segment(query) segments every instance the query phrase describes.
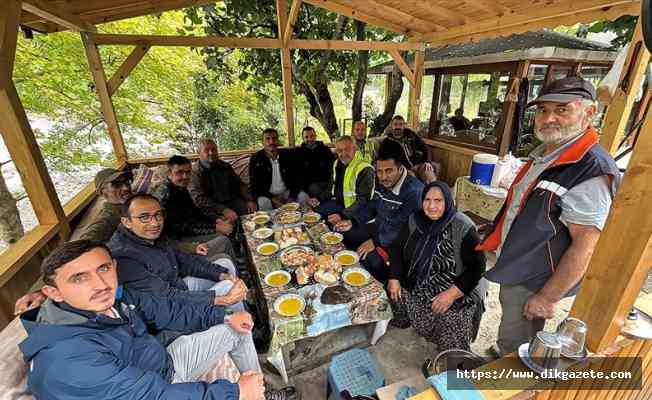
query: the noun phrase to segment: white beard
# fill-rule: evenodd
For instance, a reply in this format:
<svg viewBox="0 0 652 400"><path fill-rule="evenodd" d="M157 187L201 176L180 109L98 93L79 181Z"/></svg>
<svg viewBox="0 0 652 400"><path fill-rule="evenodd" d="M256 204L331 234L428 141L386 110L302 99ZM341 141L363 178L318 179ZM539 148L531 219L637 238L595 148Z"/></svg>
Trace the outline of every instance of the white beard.
<svg viewBox="0 0 652 400"><path fill-rule="evenodd" d="M535 134L537 138L547 145L560 145L567 142L581 134L586 128L584 121L586 115L583 111L581 117L577 123L564 127L557 124L547 124L540 130L535 127ZM548 128L546 133L542 133L541 130L546 129Z"/></svg>

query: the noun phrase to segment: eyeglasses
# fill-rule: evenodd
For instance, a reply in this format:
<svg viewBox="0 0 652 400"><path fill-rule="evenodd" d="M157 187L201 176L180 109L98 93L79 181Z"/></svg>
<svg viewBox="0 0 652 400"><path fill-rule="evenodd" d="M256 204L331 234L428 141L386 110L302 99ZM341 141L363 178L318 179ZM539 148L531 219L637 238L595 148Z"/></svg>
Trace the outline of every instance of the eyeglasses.
<svg viewBox="0 0 652 400"><path fill-rule="evenodd" d="M111 187L115 189L119 189L125 186L131 186L132 180L127 178L120 178L110 182Z"/></svg>
<svg viewBox="0 0 652 400"><path fill-rule="evenodd" d="M130 215L130 218L134 218L138 219L141 223L149 223L154 219L158 222L163 222L165 215L165 214L164 210L160 210L153 214L149 214L145 213L137 215L136 216Z"/></svg>

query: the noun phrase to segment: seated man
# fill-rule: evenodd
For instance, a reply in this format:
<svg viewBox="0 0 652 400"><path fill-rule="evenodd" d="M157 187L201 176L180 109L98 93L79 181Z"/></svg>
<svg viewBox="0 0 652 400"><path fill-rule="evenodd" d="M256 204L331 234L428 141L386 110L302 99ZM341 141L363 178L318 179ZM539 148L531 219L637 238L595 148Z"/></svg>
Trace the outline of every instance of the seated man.
<svg viewBox="0 0 652 400"><path fill-rule="evenodd" d="M375 160L376 154L376 142L367 139L366 124L362 121L359 120L354 122L353 127L353 133L352 135L355 140L355 143L360 154L362 159L367 162L371 164Z"/></svg>
<svg viewBox="0 0 652 400"><path fill-rule="evenodd" d="M362 265L368 269L376 279L382 282L386 282L388 277L389 269L386 265L388 258L388 250L411 214L419 209L423 184L416 178L408 174L407 170L402 164L402 147L394 141L384 140L379 148L376 163L376 172L378 183L375 187L372 199L363 207L359 208L350 220L342 220L334 226L335 231L343 232L345 245L350 248L356 249L362 259Z"/></svg>
<svg viewBox="0 0 652 400"><path fill-rule="evenodd" d="M106 168L97 173L94 180L96 189L99 196L103 197L105 201L102 208L99 213L80 236L79 239L96 241L104 243L108 241L111 237L120 223L121 211L121 206L127 198L132 195L131 183L133 178L131 171L122 171L110 168Z"/></svg>
<svg viewBox="0 0 652 400"><path fill-rule="evenodd" d="M212 139L204 139L200 141L199 154L200 159L192 165L192 175L188 189L196 205L214 219L220 216L224 217L232 224L236 223L238 216L256 211L256 202L250 197L247 187L237 175L230 164L219 159L218 147Z"/></svg>
<svg viewBox="0 0 652 400"><path fill-rule="evenodd" d="M307 203L313 207L317 207L316 211L326 218L332 226L344 218L350 219L359 209L365 206L372 194L374 183L374 171L372 166L363 160L350 135L337 138L335 146L338 159L333 165L333 172L334 182L331 187L334 198L322 204L317 198L310 198Z"/></svg>
<svg viewBox="0 0 652 400"><path fill-rule="evenodd" d="M300 191L300 181L296 175L302 172L296 170L297 163L293 163L293 155L289 150L279 149L278 132L272 128L268 128L263 131L263 149L251 156L250 163L250 183L249 187L251 196L257 203L259 210L271 210L285 203L296 201L303 203L309 198L305 192Z"/></svg>
<svg viewBox="0 0 652 400"><path fill-rule="evenodd" d="M176 155L168 159L168 179L155 189L153 195L157 197L166 213L164 231L167 237L177 241L196 243L205 243L208 257L212 258L221 253L226 254L231 257L235 257L233 247L228 237L233 229L233 225L221 217L215 219L201 211L206 209L201 209L195 205L188 190L188 185L191 179L191 161L185 157Z"/></svg>
<svg viewBox="0 0 652 400"><path fill-rule="evenodd" d="M449 118L449 121L455 131L463 131L471 129L471 122L464 115L463 109L460 108L456 109L453 117Z"/></svg>
<svg viewBox="0 0 652 400"><path fill-rule="evenodd" d="M40 269L46 284L43 289L48 298L42 306L20 316L28 336L19 346L30 365L28 386L35 398L50 399L92 398L97 399L244 399L259 400L264 398L264 383L251 334L253 323L251 315L243 311L226 317L223 308L159 297L118 286L116 262L103 244L87 241L73 241L65 244L46 257ZM241 374L238 384L219 379L212 383L197 382L225 353L229 353ZM148 332L152 329L172 329L185 334L166 347Z"/></svg>
<svg viewBox="0 0 652 400"><path fill-rule="evenodd" d="M405 121L402 116L397 115L392 118L391 124L393 128L388 132L387 139L394 140L400 144L404 150L406 165L422 182L429 183L436 180L436 174L432 165L428 160L428 150L424 141L413 131L405 127Z"/></svg>
<svg viewBox="0 0 652 400"><path fill-rule="evenodd" d="M317 136L315 130L309 126L305 126L302 131L303 143L296 151L299 159L300 165L297 167L299 171L303 171L302 187L305 192L311 197L317 198L321 201L326 201L331 198L331 193L330 188L332 176L332 166L336 158L331 149L322 142L316 140Z"/></svg>
<svg viewBox="0 0 652 400"><path fill-rule="evenodd" d="M159 202L155 197L145 194L137 194L128 199L123 206L121 224L107 245L118 262L120 282L129 288L160 296L206 305L230 306L232 310L244 310L242 303L247 291L245 284L235 276L235 267L230 260L223 258L212 263L203 257L184 253L173 248L161 235L164 224L164 215Z"/></svg>

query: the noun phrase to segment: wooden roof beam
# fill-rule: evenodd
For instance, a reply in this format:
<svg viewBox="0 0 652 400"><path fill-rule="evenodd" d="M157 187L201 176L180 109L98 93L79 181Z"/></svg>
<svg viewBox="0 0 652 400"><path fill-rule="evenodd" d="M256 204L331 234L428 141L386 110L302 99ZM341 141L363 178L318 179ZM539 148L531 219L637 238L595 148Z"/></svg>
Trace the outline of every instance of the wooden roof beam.
<svg viewBox="0 0 652 400"><path fill-rule="evenodd" d="M134 47L134 49L123 63L109 80L107 85L109 96L112 96L122 83L124 82L131 72L138 64L146 54L151 47L148 45L142 45Z"/></svg>
<svg viewBox="0 0 652 400"><path fill-rule="evenodd" d="M397 33L408 34L413 33L408 28L368 14L355 8L341 4L331 0L303 0L303 2L319 7L323 8L328 10L369 24L381 28Z"/></svg>
<svg viewBox="0 0 652 400"><path fill-rule="evenodd" d="M448 26L455 26L462 25L469 22L469 18L465 15L451 10L433 3L436 2L429 0L410 0L409 2L415 9L419 9L431 16L431 20L438 21L439 25ZM394 9L400 9L409 1L401 0L375 0Z"/></svg>
<svg viewBox="0 0 652 400"><path fill-rule="evenodd" d="M278 39L238 38L211 36L166 36L144 35L110 34L93 34L93 39L97 45L160 46L203 47L246 48L259 48L278 49L283 47ZM355 50L386 51L393 50L402 51L423 49L422 43L413 42L382 42L366 41L330 40L291 39L287 44L288 48L320 50Z"/></svg>
<svg viewBox="0 0 652 400"><path fill-rule="evenodd" d="M546 28L554 28L558 26L569 26L577 23L590 22L598 20L612 20L624 15L640 15L640 3L637 1L626 1L619 5L587 10L571 14L547 18L538 18L531 20L525 21L515 25L511 24L507 27L502 27L486 30L480 32L455 35L450 35L450 31L428 34L424 37L430 39L429 44L430 47L438 47L451 44L470 42L476 42L485 39L492 38L531 31L535 31Z"/></svg>
<svg viewBox="0 0 652 400"><path fill-rule="evenodd" d="M22 9L39 17L72 30L80 32L96 32L96 28L91 24L74 15L67 10L56 5L39 0L22 0Z"/></svg>
<svg viewBox="0 0 652 400"><path fill-rule="evenodd" d="M428 19L421 18L402 11L397 8L391 7L378 0L355 0L355 5L365 10L373 10L373 15L384 19L391 22L397 23L403 26L409 26L421 33L427 33L431 31L442 31L447 28Z"/></svg>
<svg viewBox="0 0 652 400"><path fill-rule="evenodd" d="M5 62L7 66L8 80L12 76L16 50L18 30L20 14L20 2L16 0L9 0L5 6L3 12L4 16L0 18L0 63Z"/></svg>
<svg viewBox="0 0 652 400"><path fill-rule="evenodd" d="M640 7L640 0L614 0L607 3L603 0L576 0L572 2L563 2L553 5L529 9L527 14L511 14L485 21L480 21L449 29L442 32L433 32L423 35L421 41L431 42L433 46L437 46L453 42L454 38L477 36L482 33L500 30L505 32L509 28L529 30L534 30L543 22L545 26L557 26L562 24L558 21L563 18L568 20L581 14L603 11L613 7L624 7L634 5Z"/></svg>
<svg viewBox="0 0 652 400"><path fill-rule="evenodd" d="M283 32L282 39L283 37L283 43L287 45L290 40L292 36L302 3L302 0L294 0L291 7L289 16L287 20L287 24Z"/></svg>
<svg viewBox="0 0 652 400"><path fill-rule="evenodd" d="M472 0L470 1L465 1L470 5L490 14L494 14L500 16L506 15L513 12L508 8L499 3L497 0L493 1L489 0Z"/></svg>
<svg viewBox="0 0 652 400"><path fill-rule="evenodd" d="M398 51L394 49L388 51L405 77L413 88L415 85L415 75Z"/></svg>

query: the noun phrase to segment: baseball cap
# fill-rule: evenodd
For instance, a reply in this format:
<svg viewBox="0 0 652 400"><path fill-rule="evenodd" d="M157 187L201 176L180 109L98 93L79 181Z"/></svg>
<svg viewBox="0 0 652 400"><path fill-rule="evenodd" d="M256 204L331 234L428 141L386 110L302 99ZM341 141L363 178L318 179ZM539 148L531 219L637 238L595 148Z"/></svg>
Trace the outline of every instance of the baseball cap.
<svg viewBox="0 0 652 400"><path fill-rule="evenodd" d="M568 77L556 80L550 83L546 86L542 88L537 98L527 104L528 108L538 103L545 102L551 102L568 103L580 99L586 99L595 101L596 95L595 89L590 82L579 77Z"/></svg>
<svg viewBox="0 0 652 400"><path fill-rule="evenodd" d="M106 168L99 171L96 175L94 180L96 189L99 193L101 187L106 183L112 182L120 177L125 176L129 179L133 179L133 175L130 170L123 171L111 168Z"/></svg>

